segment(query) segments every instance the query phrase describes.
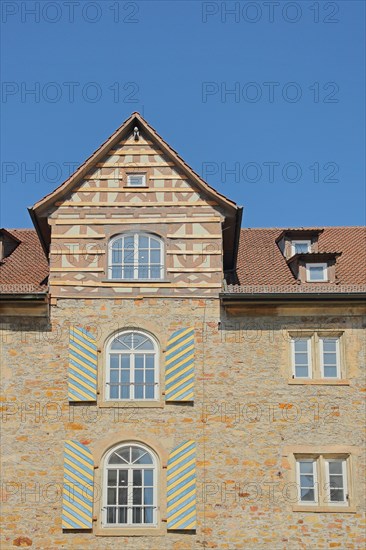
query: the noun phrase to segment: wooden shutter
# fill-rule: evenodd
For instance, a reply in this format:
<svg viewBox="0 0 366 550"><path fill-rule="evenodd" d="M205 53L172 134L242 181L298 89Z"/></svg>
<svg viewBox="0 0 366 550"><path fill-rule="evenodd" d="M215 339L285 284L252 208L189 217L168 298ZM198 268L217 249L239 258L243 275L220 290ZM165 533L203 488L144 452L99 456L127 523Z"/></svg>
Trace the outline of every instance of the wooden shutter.
<svg viewBox="0 0 366 550"><path fill-rule="evenodd" d="M94 335L90 333L82 327L75 326L70 328L69 351L68 393L68 400L72 402L75 401L96 401L97 397L97 348Z"/></svg>
<svg viewBox="0 0 366 550"><path fill-rule="evenodd" d="M172 334L168 341L166 353L165 368L166 387L165 388L165 401L194 401L194 354L195 350L194 337L194 328L182 328Z"/></svg>
<svg viewBox="0 0 366 550"><path fill-rule="evenodd" d="M65 441L64 458L64 475L62 529L92 529L93 502L93 482L94 468L92 455L88 448L77 441L71 440Z"/></svg>
<svg viewBox="0 0 366 550"><path fill-rule="evenodd" d="M189 440L174 448L169 457L167 471L167 528L170 530L192 530L196 529L196 446L194 441Z"/></svg>

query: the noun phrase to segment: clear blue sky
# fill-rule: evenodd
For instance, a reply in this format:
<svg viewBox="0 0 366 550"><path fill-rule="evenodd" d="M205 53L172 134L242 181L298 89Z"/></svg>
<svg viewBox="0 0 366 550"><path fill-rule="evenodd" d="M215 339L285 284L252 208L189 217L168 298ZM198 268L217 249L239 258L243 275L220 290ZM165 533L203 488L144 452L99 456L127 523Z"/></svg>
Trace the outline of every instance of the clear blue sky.
<svg viewBox="0 0 366 550"><path fill-rule="evenodd" d="M364 70L365 6L364 1L312 2L175 2L120 2L116 1L86 2L20 2L2 0L2 181L1 185L2 209L1 225L7 227L31 227L31 221L26 208L56 187L69 175L70 163L81 163L135 110L139 111L189 164L217 189L244 207L243 225L251 227L290 226L356 225L365 224L364 104L365 88Z"/></svg>

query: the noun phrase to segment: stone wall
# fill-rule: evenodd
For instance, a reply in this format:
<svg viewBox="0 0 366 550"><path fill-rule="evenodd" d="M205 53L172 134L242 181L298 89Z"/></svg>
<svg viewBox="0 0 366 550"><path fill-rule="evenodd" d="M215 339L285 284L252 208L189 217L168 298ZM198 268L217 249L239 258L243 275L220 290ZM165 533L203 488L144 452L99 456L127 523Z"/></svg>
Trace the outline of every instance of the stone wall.
<svg viewBox="0 0 366 550"><path fill-rule="evenodd" d="M355 513L295 512L287 489L290 482L288 448L294 445L325 446L340 445L363 449L364 395L362 385L365 361L363 320L356 310L346 309L343 315L330 315L326 312L262 316L259 309L250 316L231 316L220 308L218 300L148 298L131 300L123 299L59 299L51 309L51 321L34 320L22 323L4 317L2 336L4 364L2 377L4 388L2 425L3 441L2 507L4 531L1 548L5 550L19 546L50 550L54 549L103 550L122 548L129 550L187 550L199 548L236 549L364 549L363 507L365 459L361 454L354 460L353 483ZM196 533L170 533L157 537L98 537L89 532L62 532L61 525L63 465L63 441L75 438L98 455L101 443L109 438L129 439L132 433L140 441L155 441L168 453L177 443L193 438L197 444L197 511L198 527ZM81 324L96 334L100 351L97 369L103 369L103 347L107 338L119 329L137 327L152 332L160 342L162 370L167 339L172 332L184 326L194 326L196 330L196 399L193 407L182 404L164 404L159 408L125 407L118 409L100 408L94 404L67 404L68 341L70 324ZM289 385L288 330L330 328L344 331L349 386ZM101 501L95 500L95 516Z"/></svg>

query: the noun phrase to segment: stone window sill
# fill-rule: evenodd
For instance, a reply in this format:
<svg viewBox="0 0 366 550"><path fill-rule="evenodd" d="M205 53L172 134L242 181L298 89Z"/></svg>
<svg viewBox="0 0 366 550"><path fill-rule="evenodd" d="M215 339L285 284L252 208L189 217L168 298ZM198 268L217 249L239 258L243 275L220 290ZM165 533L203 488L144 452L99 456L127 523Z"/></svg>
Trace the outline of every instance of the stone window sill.
<svg viewBox="0 0 366 550"><path fill-rule="evenodd" d="M164 408L164 402L160 401L131 401L127 400L115 401L110 401L102 401L98 403L99 407L104 408L121 408L125 409L144 408Z"/></svg>
<svg viewBox="0 0 366 550"><path fill-rule="evenodd" d="M340 513L338 512L347 513L356 513L357 511L354 506L321 506L311 505L307 506L301 505L294 505L292 508L293 512L297 512L328 513Z"/></svg>
<svg viewBox="0 0 366 550"><path fill-rule="evenodd" d="M133 536L162 536L166 535L166 531L161 528L142 528L138 529L134 528L99 528L101 527L95 529L94 534L97 536L109 537Z"/></svg>
<svg viewBox="0 0 366 550"><path fill-rule="evenodd" d="M351 382L347 379L338 379L334 380L326 379L292 379L292 378L288 380L288 384L293 385L316 385L339 386L349 386Z"/></svg>

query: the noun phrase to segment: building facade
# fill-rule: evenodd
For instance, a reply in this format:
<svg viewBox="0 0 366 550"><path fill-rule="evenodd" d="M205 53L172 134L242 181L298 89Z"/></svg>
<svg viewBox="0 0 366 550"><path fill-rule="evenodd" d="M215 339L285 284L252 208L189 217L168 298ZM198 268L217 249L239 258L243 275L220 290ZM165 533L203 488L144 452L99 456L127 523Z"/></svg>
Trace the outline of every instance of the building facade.
<svg viewBox="0 0 366 550"><path fill-rule="evenodd" d="M29 210L36 229L1 230L2 396L2 494L3 525L2 548L170 550L207 549L364 549L365 458L363 434L364 419L366 256L366 233L363 227L241 229L241 208L205 183L137 112L132 115L68 180Z"/></svg>

